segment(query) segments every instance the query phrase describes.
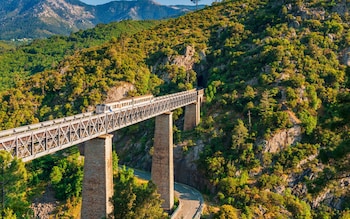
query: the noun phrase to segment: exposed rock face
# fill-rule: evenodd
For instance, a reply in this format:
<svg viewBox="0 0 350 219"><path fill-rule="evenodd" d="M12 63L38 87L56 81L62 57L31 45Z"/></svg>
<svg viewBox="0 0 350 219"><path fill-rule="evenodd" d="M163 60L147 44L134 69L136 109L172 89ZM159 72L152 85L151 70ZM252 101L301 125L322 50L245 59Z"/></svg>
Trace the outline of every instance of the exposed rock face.
<svg viewBox="0 0 350 219"><path fill-rule="evenodd" d="M195 50L193 47L189 46L187 46L185 50L184 55L176 55L170 56L160 60L159 61L154 67L153 65L153 69L157 69L157 67L162 65L169 64L176 65L180 67L184 67L186 71L191 70L192 70L195 62L193 58L194 54L195 54ZM168 73L169 72L159 72L158 75L160 78L166 82L169 82L171 79Z"/></svg>
<svg viewBox="0 0 350 219"><path fill-rule="evenodd" d="M133 84L129 83L122 83L120 86L114 87L109 90L107 94L107 99L104 101L107 103L114 102L124 98L127 97L128 92L134 90L135 88L135 86Z"/></svg>
<svg viewBox="0 0 350 219"><path fill-rule="evenodd" d="M128 166L150 172L151 171L152 159L150 152L151 148L153 145L152 137L153 137L153 131L149 130L152 134L149 136L147 132L141 133L140 132L136 133L135 132L131 133L123 134L123 130L119 130L113 133L113 143L116 151L120 160L119 164ZM145 123L141 123L139 129L145 130L147 126ZM142 144L141 141L146 141Z"/></svg>
<svg viewBox="0 0 350 219"><path fill-rule="evenodd" d="M0 35L0 39L22 38L35 38L49 36L55 34L64 34L66 35L76 30L83 29L92 28L94 25L91 20L95 16L88 10L92 8L85 4L84 4L77 0L37 0L33 1L29 0L22 0L20 1L3 1L0 5L0 27L1 31Z"/></svg>
<svg viewBox="0 0 350 219"><path fill-rule="evenodd" d="M168 73L169 72L157 72L158 65L159 66L161 66L167 64L175 65L179 67L183 67L186 71L195 70L197 70L197 72L201 72L200 74L206 77L203 72L205 71L205 66L199 65L194 65L196 64L196 60L195 56L197 51L192 46L188 45L187 45L184 51L184 55L171 55L167 57L160 59L152 68L154 73L158 74L159 77L166 82L169 82L171 79ZM200 60L204 60L206 59L206 55L204 51L199 51L198 53Z"/></svg>
<svg viewBox="0 0 350 219"><path fill-rule="evenodd" d="M55 199L54 194L54 193L51 187L48 186L46 189L45 193L40 197L34 200L34 201L31 206L31 207L33 210L35 218L48 219L58 205L58 201Z"/></svg>
<svg viewBox="0 0 350 219"><path fill-rule="evenodd" d="M344 15L349 13L349 1L345 0L341 0L343 1L338 1L337 5L336 3L335 5L332 9L332 11L333 11L341 15Z"/></svg>
<svg viewBox="0 0 350 219"><path fill-rule="evenodd" d="M195 49L191 46L187 46L185 50L185 54L180 56L178 56L170 57L169 60L171 63L172 64L174 64L178 66L183 67L187 70L186 71L193 69L193 64L194 66L195 61L193 57L195 54Z"/></svg>
<svg viewBox="0 0 350 219"><path fill-rule="evenodd" d="M206 87L208 75L207 69L206 59L206 55L205 50L196 51L194 47L190 45L187 45L184 51L184 55L172 55L159 59L158 61L152 68L153 73L156 73L160 78L166 82L168 82L172 79L169 76L168 72L157 72L158 67L166 64L177 65L175 66L183 67L187 72L192 70L196 72L197 78L197 87ZM202 62L198 64L198 58Z"/></svg>
<svg viewBox="0 0 350 219"><path fill-rule="evenodd" d="M349 67L350 67L350 48L347 48L343 53L343 58L342 60L343 64Z"/></svg>
<svg viewBox="0 0 350 219"><path fill-rule="evenodd" d="M293 7L290 3L285 5L287 9L289 12L294 11L293 14L296 15L300 16L303 20L306 19L314 19L323 20L327 19L329 15L327 15L326 11L321 7L307 7L308 3L305 2L300 5L296 5ZM336 13L342 16L343 16L349 13L349 2L345 0L340 0L342 1L338 1L333 5L331 10ZM291 27L298 28L300 27L300 22L296 21L296 17L294 17L294 20L289 24Z"/></svg>
<svg viewBox="0 0 350 219"><path fill-rule="evenodd" d="M314 208L318 207L321 203L341 211L344 200L344 196L346 196L346 194L350 192L350 187L349 189L350 181L350 177L345 177L343 178L338 180L334 180L337 181L333 184L332 188L328 188L328 187L321 192L313 199L312 203L312 207Z"/></svg>
<svg viewBox="0 0 350 219"><path fill-rule="evenodd" d="M183 151L183 145L177 145L174 149L174 169L175 181L186 184L203 191L210 189L213 189L208 180L204 176L204 174L199 172L197 165L197 161L199 160L199 156L204 147L204 143L201 140L197 141L195 146L190 146L190 149L186 152Z"/></svg>
<svg viewBox="0 0 350 219"><path fill-rule="evenodd" d="M55 207L56 205L52 203L33 203L31 206L32 210L33 209L35 217L37 218L44 219L49 219L51 214L52 214L55 209Z"/></svg>
<svg viewBox="0 0 350 219"><path fill-rule="evenodd" d="M282 150L288 146L296 144L298 142L300 142L301 138L302 131L300 125L296 125L291 128L282 130L275 134L274 134L272 138L268 140L264 140L260 143L263 145L263 152L276 153Z"/></svg>
<svg viewBox="0 0 350 219"><path fill-rule="evenodd" d="M67 25L67 27L72 27L81 28L92 27L95 25L90 21L94 16L90 11L86 11L86 8L82 5L78 5L72 4L64 0L47 0L46 2L42 2L39 7L35 7L33 12L33 16L38 16L42 22L53 25L61 23Z"/></svg>
<svg viewBox="0 0 350 219"><path fill-rule="evenodd" d="M325 205L330 206L333 208L340 210L341 208L342 199L340 198L335 197L335 194L330 191L330 189L328 189L314 199L312 203L312 207L314 208L318 207L321 203L327 204Z"/></svg>

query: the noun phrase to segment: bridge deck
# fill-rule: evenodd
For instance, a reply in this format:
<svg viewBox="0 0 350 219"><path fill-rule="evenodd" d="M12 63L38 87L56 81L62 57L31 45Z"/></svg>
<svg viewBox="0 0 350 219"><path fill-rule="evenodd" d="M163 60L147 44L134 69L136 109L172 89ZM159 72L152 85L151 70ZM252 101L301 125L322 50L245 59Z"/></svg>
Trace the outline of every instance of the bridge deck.
<svg viewBox="0 0 350 219"><path fill-rule="evenodd" d="M172 110L197 102L197 96L202 94L203 91L191 90L153 98L151 100L143 101L105 113L97 114L93 112L79 114L72 116L39 123L2 131L0 133L0 150L5 150L9 152L14 156L21 158L25 161L29 161L34 159L95 138L103 134L110 133L127 126L132 125Z"/></svg>

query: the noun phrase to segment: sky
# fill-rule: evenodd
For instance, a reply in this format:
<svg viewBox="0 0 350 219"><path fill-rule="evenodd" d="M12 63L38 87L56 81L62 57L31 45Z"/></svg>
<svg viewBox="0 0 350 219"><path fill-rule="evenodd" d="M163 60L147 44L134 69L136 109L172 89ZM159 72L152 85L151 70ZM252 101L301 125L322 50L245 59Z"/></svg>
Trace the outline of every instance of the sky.
<svg viewBox="0 0 350 219"><path fill-rule="evenodd" d="M159 3L163 5L194 5L192 1L190 0L154 0L154 1ZM79 0L81 1L88 4L95 5L103 4L109 2L113 0ZM209 5L215 0L199 0L198 4L204 4Z"/></svg>

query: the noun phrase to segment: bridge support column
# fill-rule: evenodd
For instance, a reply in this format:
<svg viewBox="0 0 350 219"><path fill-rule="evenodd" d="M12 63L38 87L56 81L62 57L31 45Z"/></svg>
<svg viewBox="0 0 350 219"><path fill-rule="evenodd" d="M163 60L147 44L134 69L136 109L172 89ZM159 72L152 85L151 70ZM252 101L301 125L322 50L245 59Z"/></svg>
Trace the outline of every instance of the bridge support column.
<svg viewBox="0 0 350 219"><path fill-rule="evenodd" d="M200 120L200 103L198 102L186 106L185 108L184 125L184 130L186 131L191 130L199 124Z"/></svg>
<svg viewBox="0 0 350 219"><path fill-rule="evenodd" d="M197 101L194 103L186 106L185 109L184 126L184 130L186 131L191 130L199 124L200 120L200 105L204 97L204 91L202 90L197 90Z"/></svg>
<svg viewBox="0 0 350 219"><path fill-rule="evenodd" d="M173 154L173 129L172 114L173 113L169 112L156 117L155 127L154 144L154 151L152 159L152 167L151 176L152 180L157 186L157 190L161 197L164 201L161 207L165 210L171 210L174 205L174 177Z"/></svg>
<svg viewBox="0 0 350 219"><path fill-rule="evenodd" d="M110 200L113 195L113 178L112 155L112 139L113 135L106 134L86 142L84 146L85 161L84 162L84 176L83 180L82 203L81 218L86 219L107 218L108 214L113 213L113 206Z"/></svg>

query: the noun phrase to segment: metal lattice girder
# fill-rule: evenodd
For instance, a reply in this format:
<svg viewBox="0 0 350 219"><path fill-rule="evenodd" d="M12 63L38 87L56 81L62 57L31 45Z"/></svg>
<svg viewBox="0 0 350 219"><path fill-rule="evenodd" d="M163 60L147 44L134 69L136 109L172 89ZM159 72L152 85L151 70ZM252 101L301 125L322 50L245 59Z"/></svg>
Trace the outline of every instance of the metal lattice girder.
<svg viewBox="0 0 350 219"><path fill-rule="evenodd" d="M96 114L92 112L80 114L72 116L30 125L8 130L0 131L0 150L5 150L9 152L14 156L21 158L25 161L31 160L83 142L97 137L103 134L109 133L130 125L134 124L187 105L197 102L197 95L203 95L199 91L191 90L158 97L145 101L140 101L136 104L125 107L119 108L111 112Z"/></svg>

